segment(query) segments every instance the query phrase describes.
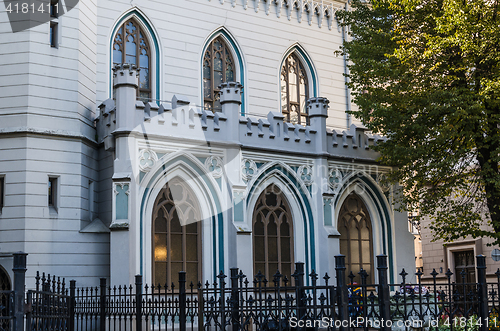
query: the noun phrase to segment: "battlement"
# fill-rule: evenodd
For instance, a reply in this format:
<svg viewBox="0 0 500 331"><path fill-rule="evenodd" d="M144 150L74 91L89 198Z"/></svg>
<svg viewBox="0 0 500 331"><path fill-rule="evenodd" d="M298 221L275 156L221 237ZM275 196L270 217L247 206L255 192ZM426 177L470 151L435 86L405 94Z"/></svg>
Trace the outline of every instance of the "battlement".
<svg viewBox="0 0 500 331"><path fill-rule="evenodd" d="M310 116L310 126L305 126L285 122L283 114L270 111L266 117L259 118L240 115L242 85L233 81L221 85L221 96L222 112L214 112L195 106L185 96L173 96L172 101L158 104L154 102L145 103L135 100L135 84L116 85L116 95L128 101L128 105L122 100L108 99L99 106L100 114L96 120L99 142L104 143L105 149L110 150L114 149L114 137L121 134L132 134L152 138L168 138L191 142L195 144L222 144L273 152L331 156L346 159L361 159L374 161L379 155L369 147L384 139L378 136L366 134L366 128L353 125L347 130L338 131L326 129L326 122L329 101L325 98L310 98L307 103ZM126 121L119 118L125 117ZM128 77L134 77L128 73Z"/></svg>

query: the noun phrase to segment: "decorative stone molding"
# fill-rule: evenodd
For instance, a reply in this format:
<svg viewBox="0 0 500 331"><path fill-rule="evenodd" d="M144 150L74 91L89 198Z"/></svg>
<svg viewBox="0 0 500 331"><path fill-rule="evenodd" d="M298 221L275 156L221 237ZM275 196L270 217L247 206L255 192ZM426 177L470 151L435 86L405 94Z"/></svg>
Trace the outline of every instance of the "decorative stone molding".
<svg viewBox="0 0 500 331"><path fill-rule="evenodd" d="M323 206L328 206L326 205L333 206L334 204L334 198L332 197L323 197Z"/></svg>
<svg viewBox="0 0 500 331"><path fill-rule="evenodd" d="M242 175L242 179L246 181L250 180L257 172L258 168L256 164L253 160L249 159L243 159L242 162L241 171Z"/></svg>
<svg viewBox="0 0 500 331"><path fill-rule="evenodd" d="M157 155L154 151L148 149L144 149L139 152L139 167L141 171L143 171L147 172L153 168L155 164L158 160L158 156Z"/></svg>
<svg viewBox="0 0 500 331"><path fill-rule="evenodd" d="M205 160L205 164L204 164L207 169L209 173L211 173L214 178L221 178L223 174L223 161L221 157L215 156L210 156Z"/></svg>
<svg viewBox="0 0 500 331"><path fill-rule="evenodd" d="M390 188L390 184L388 182L387 175L383 173L379 173L376 180L379 186L382 190L384 192L388 192Z"/></svg>
<svg viewBox="0 0 500 331"><path fill-rule="evenodd" d="M305 185L308 186L312 185L313 181L312 167L308 165L303 165L298 168L297 173L298 177L302 180Z"/></svg>
<svg viewBox="0 0 500 331"><path fill-rule="evenodd" d="M284 10L288 20L291 20L293 11L297 10L297 20L301 24L303 12L307 15L308 24L312 26L313 16L317 17L318 28L321 28L325 18L329 30L331 30L334 19L333 19L335 11L343 9L342 4L329 0L253 0L255 12L259 12L259 7L263 4L266 15L270 15L270 6L274 5L276 10L276 14L279 19L282 15L282 11ZM246 11L248 8L248 2L251 0L242 0L242 6ZM232 7L236 7L236 0L231 0L230 2ZM219 0L220 4L224 4L224 0Z"/></svg>
<svg viewBox="0 0 500 331"><path fill-rule="evenodd" d="M332 192L336 190L340 185L342 181L343 178L342 173L339 169L335 168L331 168L329 172L328 179L328 185L330 189Z"/></svg>

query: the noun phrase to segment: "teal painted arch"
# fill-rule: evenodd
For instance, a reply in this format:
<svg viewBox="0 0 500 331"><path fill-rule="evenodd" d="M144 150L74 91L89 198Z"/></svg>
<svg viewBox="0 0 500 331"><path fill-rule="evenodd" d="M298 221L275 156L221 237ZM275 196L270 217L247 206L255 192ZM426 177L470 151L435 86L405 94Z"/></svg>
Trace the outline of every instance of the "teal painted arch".
<svg viewBox="0 0 500 331"><path fill-rule="evenodd" d="M304 231L305 263L305 270L308 275L312 270L316 270L315 241L315 234L314 219L312 209L309 198L309 193L306 188L302 186L294 171L283 165L278 163L276 163L259 173L257 177L252 181L251 186L248 190L247 197L251 197L259 186L271 176L275 176L282 180L280 181L286 185L289 190L293 194L295 199L299 202L298 207L302 215ZM247 211L251 199L247 198L246 203ZM309 284L309 277L306 277L307 284Z"/></svg>
<svg viewBox="0 0 500 331"><path fill-rule="evenodd" d="M287 49L282 58L280 64L278 73L280 78L281 73L281 69L284 65L284 61L288 58L289 55L293 53L297 54L299 58L307 69L309 75L308 78L312 85L310 97L318 97L319 92L318 87L319 87L318 80L318 76L314 65L312 60L308 54L305 50L300 44L296 43ZM281 101L281 95L280 98Z"/></svg>
<svg viewBox="0 0 500 331"><path fill-rule="evenodd" d="M154 85L151 90L156 94L152 95L153 99L161 100L160 89L160 50L159 42L157 36L157 35L152 25L143 13L136 8L134 8L121 16L115 23L111 32L109 42L109 68L110 72L109 77L109 90L108 97L112 99L113 91L113 74L112 70L113 60L113 42L118 28L120 28L124 22L131 18L135 18L145 29L147 32L147 37L151 47L153 47L152 54L154 54L154 69L155 78L153 83ZM153 67L149 69L152 71Z"/></svg>
<svg viewBox="0 0 500 331"><path fill-rule="evenodd" d="M339 191L339 192L343 192L358 180L361 184L366 186L370 190L365 190L366 193L375 206L377 215L381 221L380 225L382 230L383 251L388 257L390 282L394 284L394 259L393 248L392 227L388 204L383 194L378 187L369 177L359 173L350 176L343 184ZM342 194L338 194L335 199L334 206L336 208L339 202L339 200Z"/></svg>
<svg viewBox="0 0 500 331"><path fill-rule="evenodd" d="M157 197L152 195L152 188L163 179L167 174L168 170L178 165L194 180L203 182L208 190L202 193L206 196L211 198L212 206L213 210L210 209L212 226L213 262L212 270L213 274L213 279L215 279L219 272L225 270L224 251L224 223L222 206L217 189L217 185L211 181L204 168L198 161L181 154L164 160L160 160L161 166L152 175L148 175L141 183L142 189L140 211L140 268L141 274L143 274L144 256L144 226L145 222L144 218L146 209L149 201L154 201Z"/></svg>
<svg viewBox="0 0 500 331"><path fill-rule="evenodd" d="M231 49L234 57L236 58L240 83L245 87L246 82L245 77L245 64L241 49L235 39L228 30L224 27L220 27L209 35L202 49L200 60L201 89L201 104L204 105L203 98L203 93L204 89L203 84L203 60L205 52L210 43L217 37L222 36L223 38ZM244 87L241 96L241 116L245 116L245 93Z"/></svg>

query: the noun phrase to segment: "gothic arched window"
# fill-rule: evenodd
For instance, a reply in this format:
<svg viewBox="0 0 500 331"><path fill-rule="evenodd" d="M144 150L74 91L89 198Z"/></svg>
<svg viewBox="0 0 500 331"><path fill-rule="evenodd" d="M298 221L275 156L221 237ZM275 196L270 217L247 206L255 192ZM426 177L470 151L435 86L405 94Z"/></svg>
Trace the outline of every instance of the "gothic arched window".
<svg viewBox="0 0 500 331"><path fill-rule="evenodd" d="M133 19L129 19L118 29L113 41L113 65L127 63L135 65L140 68L139 77L139 87L137 91L137 97L144 102L149 102L151 99L151 73L150 69L151 63L151 50L145 33L137 22Z"/></svg>
<svg viewBox="0 0 500 331"><path fill-rule="evenodd" d="M260 195L256 204L253 215L253 243L254 273L261 271L269 280L279 270L283 276L286 276L290 281L293 270L293 236L292 217L290 209L284 195L276 185L271 185Z"/></svg>
<svg viewBox="0 0 500 331"><path fill-rule="evenodd" d="M203 82L204 108L213 111L220 111L222 110L219 93L220 91L219 86L224 82L235 81L235 64L232 57L230 49L221 37L219 36L210 43L205 51L203 59Z"/></svg>
<svg viewBox="0 0 500 331"><path fill-rule="evenodd" d="M154 257L153 266L154 284L178 284L178 271L186 271L186 278L188 286L191 282L196 285L201 279L201 222L200 209L194 193L182 180L174 179L164 186L156 199L153 214L153 224L154 238L153 247Z"/></svg>
<svg viewBox="0 0 500 331"><path fill-rule="evenodd" d="M358 195L351 193L345 200L341 208L339 215L339 220L340 244L340 253L346 256L346 271L349 276L350 271L355 275L354 282L361 283L359 272L363 269L370 275L367 279L368 283L373 282L374 265L373 256L372 226L366 206Z"/></svg>
<svg viewBox="0 0 500 331"><path fill-rule="evenodd" d="M291 53L285 60L281 69L281 109L286 121L296 124L304 125L304 126L309 124L306 102L309 97L309 90L307 73L303 64L295 53Z"/></svg>

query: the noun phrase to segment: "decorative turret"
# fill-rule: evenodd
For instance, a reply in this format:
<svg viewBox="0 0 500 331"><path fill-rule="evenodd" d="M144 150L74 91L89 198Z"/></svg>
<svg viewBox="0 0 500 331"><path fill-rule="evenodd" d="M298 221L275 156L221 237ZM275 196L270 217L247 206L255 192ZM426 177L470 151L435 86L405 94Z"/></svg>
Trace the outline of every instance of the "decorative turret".
<svg viewBox="0 0 500 331"><path fill-rule="evenodd" d="M328 116L329 101L327 98L319 97L311 98L307 101L307 108L309 116L310 122L310 126L317 132L316 147L316 151L322 153L327 153L327 147L326 124L326 120Z"/></svg>
<svg viewBox="0 0 500 331"><path fill-rule="evenodd" d="M114 87L116 91L116 124L117 130L130 130L134 128L135 124L134 122L136 110L136 90L138 87L138 82L139 70L136 66L125 63L125 64L116 65L113 69L114 73Z"/></svg>
<svg viewBox="0 0 500 331"><path fill-rule="evenodd" d="M220 102L222 106L222 112L226 115L227 119L228 127L227 125L228 131L227 136L229 140L235 142L239 140L239 122L241 102L241 97L243 85L237 82L225 82L220 85Z"/></svg>

